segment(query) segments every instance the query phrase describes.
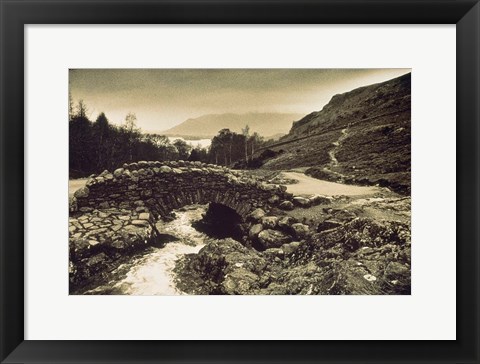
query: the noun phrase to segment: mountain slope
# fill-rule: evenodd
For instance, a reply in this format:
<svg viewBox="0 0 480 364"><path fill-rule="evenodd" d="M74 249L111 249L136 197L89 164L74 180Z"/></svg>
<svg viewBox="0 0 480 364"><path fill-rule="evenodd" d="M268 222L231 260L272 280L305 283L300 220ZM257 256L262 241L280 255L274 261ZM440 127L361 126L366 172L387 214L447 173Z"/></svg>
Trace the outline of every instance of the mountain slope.
<svg viewBox="0 0 480 364"><path fill-rule="evenodd" d="M234 132L241 133L242 128L249 124L251 133L256 132L267 138L278 134L286 134L290 129L294 120L298 119L302 115L289 113L256 113L238 114L229 113L225 114L211 114L202 116L197 118L189 119L182 123L170 129L161 132L163 135L189 137L199 137L210 138L216 135L218 131L224 128L228 128Z"/></svg>
<svg viewBox="0 0 480 364"><path fill-rule="evenodd" d="M311 113L293 124L289 134L281 138L278 144L268 147L278 154L264 163L263 168L272 169L284 169L300 167L310 167L306 173L319 178L358 184L377 184L390 187L398 192L408 194L410 189L411 139L411 73L382 83L359 88L343 94L333 96L330 102L320 111Z"/></svg>

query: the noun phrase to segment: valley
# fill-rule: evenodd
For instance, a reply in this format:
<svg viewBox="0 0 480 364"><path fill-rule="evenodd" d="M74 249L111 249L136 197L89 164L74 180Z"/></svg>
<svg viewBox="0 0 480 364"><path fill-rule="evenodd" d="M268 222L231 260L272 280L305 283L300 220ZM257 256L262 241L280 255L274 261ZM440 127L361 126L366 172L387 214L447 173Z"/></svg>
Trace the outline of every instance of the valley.
<svg viewBox="0 0 480 364"><path fill-rule="evenodd" d="M194 295L312 295L409 295L411 290L411 73L332 96L322 109L306 115L282 113L211 114L189 120L159 134L143 134L132 129L130 138L123 127L110 130L112 149L100 146L97 151L119 156L110 161L111 167L100 169L103 153L79 160L94 160L92 169L101 173L70 173L84 178L69 180L70 215L69 220L69 274L71 294ZM100 130L98 124L91 124L92 135ZM133 137L137 138L137 147L130 143Z"/></svg>

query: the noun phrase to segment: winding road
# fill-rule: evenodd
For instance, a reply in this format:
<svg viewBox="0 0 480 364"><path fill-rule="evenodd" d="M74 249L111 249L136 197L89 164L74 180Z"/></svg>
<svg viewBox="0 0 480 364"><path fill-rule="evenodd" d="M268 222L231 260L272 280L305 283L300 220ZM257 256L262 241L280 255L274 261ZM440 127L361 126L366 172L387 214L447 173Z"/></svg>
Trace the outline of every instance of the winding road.
<svg viewBox="0 0 480 364"><path fill-rule="evenodd" d="M281 176L288 179L298 180L298 183L287 185L287 191L295 195L306 195L319 194L329 196L341 195L350 196L370 195L381 192L381 189L377 187L348 185L332 182L321 180L311 177L299 172L281 172Z"/></svg>

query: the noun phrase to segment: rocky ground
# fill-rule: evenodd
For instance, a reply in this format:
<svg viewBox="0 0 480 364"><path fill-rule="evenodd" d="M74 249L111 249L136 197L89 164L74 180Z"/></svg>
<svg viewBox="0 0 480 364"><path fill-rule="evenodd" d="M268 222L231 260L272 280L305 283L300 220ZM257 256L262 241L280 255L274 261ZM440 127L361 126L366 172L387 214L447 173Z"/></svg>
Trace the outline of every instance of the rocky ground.
<svg viewBox="0 0 480 364"><path fill-rule="evenodd" d="M326 182L303 175L298 171L274 171L256 170L248 173L263 182L286 185L287 190L294 198L267 209L257 208L241 221L229 215L229 209L220 204L211 204L203 220L203 225L210 219L229 227L223 229L213 226L217 233L211 235L197 254L187 254L175 263L175 289L188 294L410 294L411 277L410 198L381 187L362 187ZM69 267L77 270L74 275L79 281L71 281L72 293L78 292L74 288L95 289L95 284L111 280L111 272L122 272L115 270L120 264L127 263L144 250L146 240L158 241L158 248L170 243L149 222L151 215L140 205L134 211L118 209L99 210L88 208L70 214L70 233L72 238L79 234L83 237L70 246L71 261L79 261L87 263ZM92 274L99 276L86 288L79 283L90 278ZM104 244L102 239L112 240L114 244ZM324 194L311 193L318 190ZM152 240L152 234L158 237Z"/></svg>
<svg viewBox="0 0 480 364"><path fill-rule="evenodd" d="M410 294L411 254L410 223L410 198L395 194L386 189L379 189L376 193L367 195L339 196L304 195L294 197L293 202L268 211L257 209L248 216L248 236L242 242L231 239L213 239L197 254L188 255L177 263L175 270L177 274L177 285L182 291L192 294ZM282 175L269 176L278 181Z"/></svg>

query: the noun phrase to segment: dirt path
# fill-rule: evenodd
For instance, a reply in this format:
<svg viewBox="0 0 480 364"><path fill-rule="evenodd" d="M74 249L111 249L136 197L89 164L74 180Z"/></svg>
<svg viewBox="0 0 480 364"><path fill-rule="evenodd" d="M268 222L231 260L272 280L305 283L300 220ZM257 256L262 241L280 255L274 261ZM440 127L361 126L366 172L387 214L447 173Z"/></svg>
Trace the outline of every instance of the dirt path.
<svg viewBox="0 0 480 364"><path fill-rule="evenodd" d="M335 170L338 166L339 165L338 161L336 157L336 154L341 144L348 136L348 129L351 125L349 123L348 127L341 130L341 134L337 141L333 142L334 147L328 152L329 158L330 156L330 161L329 165L323 168L325 172L331 173L339 177L342 182L346 176Z"/></svg>
<svg viewBox="0 0 480 364"><path fill-rule="evenodd" d="M336 157L336 153L339 147L342 142L347 136L347 132L348 128L344 128L341 132L342 133L338 140L337 141L333 143L334 147L333 149L328 152L330 153L328 153L331 160L331 165L334 166L338 166L338 161Z"/></svg>
<svg viewBox="0 0 480 364"><path fill-rule="evenodd" d="M296 195L306 195L317 194L331 196L338 195L353 196L370 195L381 192L383 190L377 187L348 185L325 181L310 177L302 173L294 172L281 172L282 176L287 179L293 179L299 182L295 184L287 185L287 191Z"/></svg>

